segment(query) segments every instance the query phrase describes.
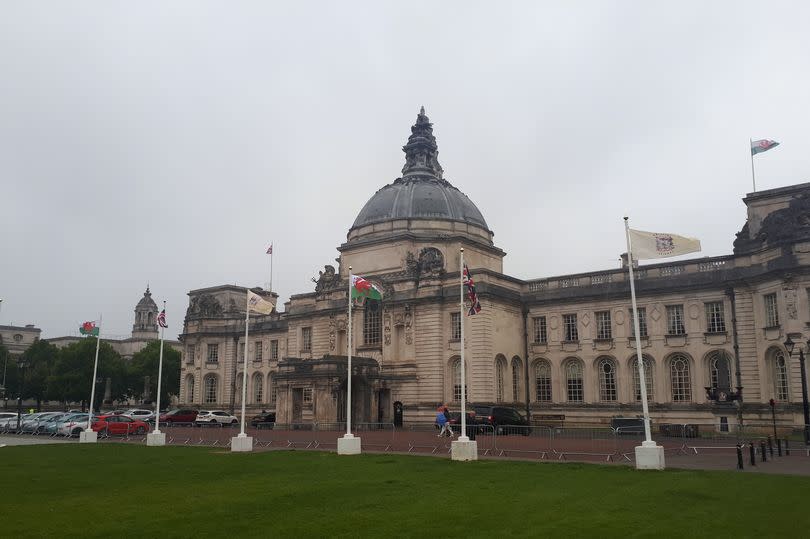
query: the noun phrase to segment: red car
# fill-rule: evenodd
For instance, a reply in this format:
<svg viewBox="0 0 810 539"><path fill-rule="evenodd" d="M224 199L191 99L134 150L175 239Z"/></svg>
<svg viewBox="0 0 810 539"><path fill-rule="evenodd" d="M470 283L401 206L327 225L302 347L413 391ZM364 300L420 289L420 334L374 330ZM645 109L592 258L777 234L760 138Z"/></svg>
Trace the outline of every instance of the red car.
<svg viewBox="0 0 810 539"><path fill-rule="evenodd" d="M160 423L187 423L194 424L195 421L198 414L198 410L188 409L176 409L160 415Z"/></svg>
<svg viewBox="0 0 810 539"><path fill-rule="evenodd" d="M148 431L149 427L145 422L121 415L100 415L92 424L92 430L103 435L116 435L143 434Z"/></svg>

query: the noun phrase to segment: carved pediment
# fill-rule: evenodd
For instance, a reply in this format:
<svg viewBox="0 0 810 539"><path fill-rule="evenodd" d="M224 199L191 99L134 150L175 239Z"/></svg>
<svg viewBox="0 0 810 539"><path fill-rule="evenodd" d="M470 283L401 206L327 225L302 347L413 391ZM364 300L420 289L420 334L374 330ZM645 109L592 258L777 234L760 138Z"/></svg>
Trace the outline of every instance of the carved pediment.
<svg viewBox="0 0 810 539"><path fill-rule="evenodd" d="M192 297L186 315L188 317L196 317L200 318L221 316L223 312L222 304L213 296L209 294L203 294L203 295Z"/></svg>

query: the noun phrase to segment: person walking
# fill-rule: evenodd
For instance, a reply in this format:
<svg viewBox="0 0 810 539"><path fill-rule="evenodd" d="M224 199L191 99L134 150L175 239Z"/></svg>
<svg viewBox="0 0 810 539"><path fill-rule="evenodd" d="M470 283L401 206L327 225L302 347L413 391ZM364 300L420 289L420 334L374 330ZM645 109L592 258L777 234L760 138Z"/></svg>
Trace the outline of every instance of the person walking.
<svg viewBox="0 0 810 539"><path fill-rule="evenodd" d="M450 427L449 420L449 411L446 405L438 407L436 418L436 423L440 428L440 433L436 436L441 437L446 435L453 438L453 432Z"/></svg>

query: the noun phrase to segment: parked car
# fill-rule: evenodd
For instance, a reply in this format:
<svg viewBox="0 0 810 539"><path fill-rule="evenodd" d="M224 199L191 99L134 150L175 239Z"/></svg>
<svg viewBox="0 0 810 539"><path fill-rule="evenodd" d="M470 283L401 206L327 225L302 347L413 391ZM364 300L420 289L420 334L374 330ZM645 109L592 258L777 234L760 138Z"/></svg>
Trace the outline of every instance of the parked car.
<svg viewBox="0 0 810 539"><path fill-rule="evenodd" d="M23 421L21 423L20 429L22 433L35 433L39 427L40 424L51 417L62 414L60 412L36 412L38 413L31 414Z"/></svg>
<svg viewBox="0 0 810 539"><path fill-rule="evenodd" d="M276 420L276 412L264 412L252 417L250 420L250 426L256 428L261 428L272 429L274 424Z"/></svg>
<svg viewBox="0 0 810 539"><path fill-rule="evenodd" d="M101 415L96 418L92 425L92 430L104 435L144 434L150 428L146 422L123 415Z"/></svg>
<svg viewBox="0 0 810 539"><path fill-rule="evenodd" d="M86 430L88 423L88 413L73 414L67 421L61 422L57 428L57 434L64 436L73 436L78 437L82 431ZM96 419L95 415L92 420L93 421L97 420Z"/></svg>
<svg viewBox="0 0 810 539"><path fill-rule="evenodd" d="M480 405L472 405L472 408L477 418L479 424L488 425L492 426L497 434L509 434L511 433L528 435L532 431L526 418L519 413L516 408L504 406Z"/></svg>
<svg viewBox="0 0 810 539"><path fill-rule="evenodd" d="M205 424L212 424L216 423L223 424L235 424L239 422L238 418L225 411L218 410L212 411L200 410L194 422L198 425Z"/></svg>
<svg viewBox="0 0 810 539"><path fill-rule="evenodd" d="M36 426L33 433L40 434L53 434L55 431L55 427L58 422L70 414L64 413L60 413L55 415L41 419Z"/></svg>
<svg viewBox="0 0 810 539"><path fill-rule="evenodd" d="M120 414L129 417L133 419L140 420L146 422L150 421L154 419L155 415L154 411L145 409L129 409Z"/></svg>
<svg viewBox="0 0 810 539"><path fill-rule="evenodd" d="M160 415L159 422L172 423L194 423L198 414L198 410L188 409L174 409Z"/></svg>

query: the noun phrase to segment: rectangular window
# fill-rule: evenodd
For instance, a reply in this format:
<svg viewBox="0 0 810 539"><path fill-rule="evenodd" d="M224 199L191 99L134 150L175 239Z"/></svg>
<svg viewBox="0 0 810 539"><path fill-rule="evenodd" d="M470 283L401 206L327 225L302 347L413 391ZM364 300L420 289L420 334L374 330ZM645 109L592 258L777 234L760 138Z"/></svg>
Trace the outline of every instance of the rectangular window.
<svg viewBox="0 0 810 539"><path fill-rule="evenodd" d="M301 331L301 352L312 352L312 327L303 327Z"/></svg>
<svg viewBox="0 0 810 539"><path fill-rule="evenodd" d="M311 404L313 400L313 391L311 387L305 387L307 388L303 388L303 403L306 404Z"/></svg>
<svg viewBox="0 0 810 539"><path fill-rule="evenodd" d="M255 341L254 346L254 361L259 362L261 362L263 358L263 345L262 341Z"/></svg>
<svg viewBox="0 0 810 539"><path fill-rule="evenodd" d="M275 405L277 401L278 387L276 382L274 378L273 377L271 384L271 393L270 397L271 401L271 404Z"/></svg>
<svg viewBox="0 0 810 539"><path fill-rule="evenodd" d="M563 317L564 339L566 341L578 341L577 314L564 314Z"/></svg>
<svg viewBox="0 0 810 539"><path fill-rule="evenodd" d="M196 358L196 345L188 345L186 351L186 363L194 363Z"/></svg>
<svg viewBox="0 0 810 539"><path fill-rule="evenodd" d="M601 311L595 313L597 325L597 339L612 339L612 333L611 316L610 311Z"/></svg>
<svg viewBox="0 0 810 539"><path fill-rule="evenodd" d="M461 338L461 316L460 312L452 312L451 315L451 340L459 341Z"/></svg>
<svg viewBox="0 0 810 539"><path fill-rule="evenodd" d="M685 333L683 305L666 305L667 319L667 335L684 335Z"/></svg>
<svg viewBox="0 0 810 539"><path fill-rule="evenodd" d="M218 363L218 344L207 344L207 363Z"/></svg>
<svg viewBox="0 0 810 539"><path fill-rule="evenodd" d="M764 295L765 312L766 318L766 327L775 327L779 326L778 306L777 301L776 293Z"/></svg>
<svg viewBox="0 0 810 539"><path fill-rule="evenodd" d="M238 361L239 363L243 363L245 359L245 343L239 343L238 356Z"/></svg>
<svg viewBox="0 0 810 539"><path fill-rule="evenodd" d="M381 321L381 308L379 302L370 300L366 302L363 314L364 320L363 331L364 341L364 345L378 345L382 342Z"/></svg>
<svg viewBox="0 0 810 539"><path fill-rule="evenodd" d="M639 337L647 337L648 333L646 315L646 308L641 307L637 309L639 317ZM630 331L631 337L635 337L635 333L634 314L632 307L630 310Z"/></svg>
<svg viewBox="0 0 810 539"><path fill-rule="evenodd" d="M273 360L278 360L279 358L279 344L278 340L271 340L270 345L270 359Z"/></svg>
<svg viewBox="0 0 810 539"><path fill-rule="evenodd" d="M726 328L724 318L724 309L723 302L711 302L705 303L705 307L707 324L707 332L712 333L726 333Z"/></svg>
<svg viewBox="0 0 810 539"><path fill-rule="evenodd" d="M534 342L539 344L543 343L547 343L547 333L546 316L533 317L534 327Z"/></svg>

